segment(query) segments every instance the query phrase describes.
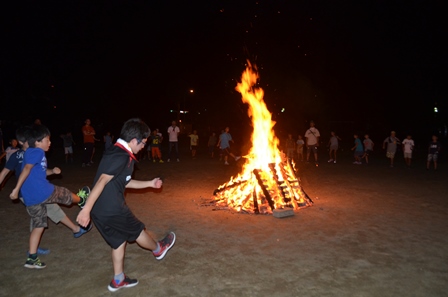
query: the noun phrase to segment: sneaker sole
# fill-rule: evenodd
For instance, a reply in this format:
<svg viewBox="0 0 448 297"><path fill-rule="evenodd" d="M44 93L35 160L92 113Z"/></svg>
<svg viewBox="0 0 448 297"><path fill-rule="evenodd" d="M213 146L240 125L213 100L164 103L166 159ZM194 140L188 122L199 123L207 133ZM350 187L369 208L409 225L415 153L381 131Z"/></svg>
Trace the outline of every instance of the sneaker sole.
<svg viewBox="0 0 448 297"><path fill-rule="evenodd" d="M43 269L47 267L45 266L41 266L29 264L25 264L24 267L31 269Z"/></svg>
<svg viewBox="0 0 448 297"><path fill-rule="evenodd" d="M176 237L175 233L172 233L174 237L173 240L173 242L171 244L161 255L157 256L156 257L157 260L162 260L168 251L172 248L175 243L176 239Z"/></svg>
<svg viewBox="0 0 448 297"><path fill-rule="evenodd" d="M135 286L138 285L138 280L136 283L124 286L122 286L117 288L111 287L112 286L108 285L108 290L111 292L115 292L123 288L130 288Z"/></svg>

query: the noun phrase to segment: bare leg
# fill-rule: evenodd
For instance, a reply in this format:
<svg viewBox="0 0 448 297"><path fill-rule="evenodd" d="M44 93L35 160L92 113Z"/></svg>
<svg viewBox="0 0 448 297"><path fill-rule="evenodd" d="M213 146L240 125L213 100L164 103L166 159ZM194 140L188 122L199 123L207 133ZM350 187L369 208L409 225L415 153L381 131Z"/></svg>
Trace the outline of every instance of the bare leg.
<svg viewBox="0 0 448 297"><path fill-rule="evenodd" d="M112 249L112 258L114 273L114 275L118 275L124 272L124 259L126 246L127 242L125 242L116 249Z"/></svg>
<svg viewBox="0 0 448 297"><path fill-rule="evenodd" d="M152 251L157 249L158 246L157 243L150 235L146 230L143 230L140 234L136 241L139 246L145 249L150 250Z"/></svg>
<svg viewBox="0 0 448 297"><path fill-rule="evenodd" d="M73 193L72 194L72 198L73 204L76 204L80 202L81 201L80 197Z"/></svg>
<svg viewBox="0 0 448 297"><path fill-rule="evenodd" d="M73 233L76 233L80 231L80 226L76 225L66 216L60 221L60 222L66 226L70 229L71 229Z"/></svg>
<svg viewBox="0 0 448 297"><path fill-rule="evenodd" d="M32 254L36 254L44 229L43 227L38 227L40 228L34 228L31 233L30 235L29 242L29 253Z"/></svg>

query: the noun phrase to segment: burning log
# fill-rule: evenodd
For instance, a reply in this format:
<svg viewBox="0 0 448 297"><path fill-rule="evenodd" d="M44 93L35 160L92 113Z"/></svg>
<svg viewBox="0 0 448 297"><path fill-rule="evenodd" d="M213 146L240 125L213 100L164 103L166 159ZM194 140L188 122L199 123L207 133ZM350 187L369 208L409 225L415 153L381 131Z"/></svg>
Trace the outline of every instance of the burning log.
<svg viewBox="0 0 448 297"><path fill-rule="evenodd" d="M262 180L260 174L260 170L258 169L254 169L253 172L258 182L258 183L262 190L264 195L268 202L272 210L275 209L275 206L271 196L265 185Z"/></svg>

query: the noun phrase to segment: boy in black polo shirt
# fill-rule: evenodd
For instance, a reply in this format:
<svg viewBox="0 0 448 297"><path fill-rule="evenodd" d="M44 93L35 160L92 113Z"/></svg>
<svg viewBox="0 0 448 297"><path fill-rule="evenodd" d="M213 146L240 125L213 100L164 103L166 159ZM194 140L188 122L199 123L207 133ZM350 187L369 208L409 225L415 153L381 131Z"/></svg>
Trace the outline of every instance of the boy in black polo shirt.
<svg viewBox="0 0 448 297"><path fill-rule="evenodd" d="M124 260L126 243L134 241L141 247L152 251L157 260L161 260L169 249L174 245L176 237L172 231L165 238L157 243L146 230L144 224L135 217L125 202L124 195L125 188L141 189L150 187L159 188L163 185L159 177L149 181L140 181L131 179L136 159L134 155L143 149L150 134L150 128L138 118L134 118L127 121L122 128L119 138L113 148L105 152L99 165L92 190L83 209L78 215L77 220L80 225L87 226L91 217L97 228L105 240L112 248L112 259L114 271L114 278L108 286L109 291L113 292L125 287L132 287L138 284L137 279L131 279L124 274Z"/></svg>

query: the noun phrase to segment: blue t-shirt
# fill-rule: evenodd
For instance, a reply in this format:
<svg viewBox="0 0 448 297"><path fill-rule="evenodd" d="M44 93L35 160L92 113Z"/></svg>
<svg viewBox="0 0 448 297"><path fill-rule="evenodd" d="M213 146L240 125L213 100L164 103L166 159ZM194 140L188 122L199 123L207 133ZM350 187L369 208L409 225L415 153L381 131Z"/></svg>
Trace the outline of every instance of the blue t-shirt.
<svg viewBox="0 0 448 297"><path fill-rule="evenodd" d="M359 152L363 152L363 146L360 139L358 138L356 138L354 142L356 146L355 151Z"/></svg>
<svg viewBox="0 0 448 297"><path fill-rule="evenodd" d="M17 179L18 179L22 170L22 165L25 151L21 149L17 150L19 151L14 152L8 160L6 164L5 163L5 168L11 171L14 171Z"/></svg>
<svg viewBox="0 0 448 297"><path fill-rule="evenodd" d="M223 149L230 147L230 145L229 143L232 139L231 135L228 133L223 133L219 136L220 138L220 148Z"/></svg>
<svg viewBox="0 0 448 297"><path fill-rule="evenodd" d="M42 149L38 148L28 148L25 152L23 161L22 166L22 171L25 165L29 164L33 165L33 166L28 176L24 182L21 188L21 193L23 196L25 205L28 206L39 204L43 202L50 197L54 190L54 186L48 181L46 172L47 168L47 161L45 153Z"/></svg>

